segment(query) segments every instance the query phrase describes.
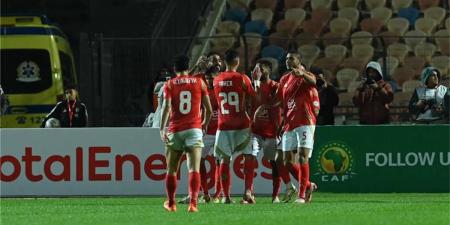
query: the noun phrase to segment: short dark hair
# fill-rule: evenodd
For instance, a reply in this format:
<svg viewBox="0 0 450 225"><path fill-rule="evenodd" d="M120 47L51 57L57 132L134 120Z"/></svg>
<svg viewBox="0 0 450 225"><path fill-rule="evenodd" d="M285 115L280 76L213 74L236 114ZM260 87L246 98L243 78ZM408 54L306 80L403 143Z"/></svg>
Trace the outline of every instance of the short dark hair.
<svg viewBox="0 0 450 225"><path fill-rule="evenodd" d="M64 89L65 90L71 90L72 89L77 90L77 85L75 84L70 84L72 83L68 84L67 84Z"/></svg>
<svg viewBox="0 0 450 225"><path fill-rule="evenodd" d="M296 50L289 50L286 55L288 54L292 54L297 56L297 57L301 62L302 57L300 53Z"/></svg>
<svg viewBox="0 0 450 225"><path fill-rule="evenodd" d="M217 55L221 58L222 58L221 54L217 52L213 51L212 51L207 54L208 59L210 56Z"/></svg>
<svg viewBox="0 0 450 225"><path fill-rule="evenodd" d="M272 62L266 59L262 58L263 59L260 59L256 62L263 65L269 67L270 71L272 71Z"/></svg>
<svg viewBox="0 0 450 225"><path fill-rule="evenodd" d="M177 56L176 55L174 64L175 70L176 72L180 72L185 71L189 69L189 60L190 60L188 56L183 54Z"/></svg>
<svg viewBox="0 0 450 225"><path fill-rule="evenodd" d="M231 50L227 50L225 54L225 61L227 65L231 65L236 63L236 59L240 58L239 57L239 53L235 50L229 49Z"/></svg>

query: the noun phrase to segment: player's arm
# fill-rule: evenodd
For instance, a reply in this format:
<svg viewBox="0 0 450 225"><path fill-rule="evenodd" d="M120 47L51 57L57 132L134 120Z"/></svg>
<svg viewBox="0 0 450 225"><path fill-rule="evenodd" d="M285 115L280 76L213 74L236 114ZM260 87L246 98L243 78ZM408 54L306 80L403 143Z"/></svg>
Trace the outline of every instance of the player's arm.
<svg viewBox="0 0 450 225"><path fill-rule="evenodd" d="M163 101L162 106L161 116L160 123L160 133L161 139L163 142L167 142L166 127L167 121L168 123L169 116L171 109L171 99L169 82L164 88L164 93L163 98L160 99Z"/></svg>
<svg viewBox="0 0 450 225"><path fill-rule="evenodd" d="M201 81L202 87L202 103L204 110L204 119L202 123L202 127L205 132L208 125L211 118L212 110L212 108L208 93L206 84L205 84L203 80Z"/></svg>
<svg viewBox="0 0 450 225"><path fill-rule="evenodd" d="M295 75L303 77L308 84L316 86L316 79L315 75L310 72L306 71L304 67L300 65L300 67L298 68L294 68L292 71Z"/></svg>

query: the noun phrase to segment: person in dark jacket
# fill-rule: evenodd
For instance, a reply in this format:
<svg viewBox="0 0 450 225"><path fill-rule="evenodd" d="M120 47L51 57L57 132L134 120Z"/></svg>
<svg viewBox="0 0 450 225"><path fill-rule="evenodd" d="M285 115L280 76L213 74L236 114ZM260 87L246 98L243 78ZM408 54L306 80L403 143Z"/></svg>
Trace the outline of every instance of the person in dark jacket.
<svg viewBox="0 0 450 225"><path fill-rule="evenodd" d="M391 85L383 80L383 76L380 64L378 62L370 61L366 67L365 73L361 83L355 92L353 98L353 102L355 106L359 108L360 124L386 124L390 122L389 117L389 105L393 100L393 91Z"/></svg>
<svg viewBox="0 0 450 225"><path fill-rule="evenodd" d="M85 104L81 103L78 99L78 92L75 87L71 86L73 87L68 87L65 91L65 100L58 102L51 112L46 116L41 125L41 127L46 127L46 123L50 118L54 118L58 120L60 124L60 127L66 128L71 127L87 127L88 123L88 115L87 110Z"/></svg>
<svg viewBox="0 0 450 225"><path fill-rule="evenodd" d="M313 67L309 70L316 75L316 85L319 95L320 105L320 109L319 114L317 120L317 125L334 125L335 121L334 112L334 108L339 104L339 98L336 90L333 86L328 83L324 77L323 72L320 68Z"/></svg>

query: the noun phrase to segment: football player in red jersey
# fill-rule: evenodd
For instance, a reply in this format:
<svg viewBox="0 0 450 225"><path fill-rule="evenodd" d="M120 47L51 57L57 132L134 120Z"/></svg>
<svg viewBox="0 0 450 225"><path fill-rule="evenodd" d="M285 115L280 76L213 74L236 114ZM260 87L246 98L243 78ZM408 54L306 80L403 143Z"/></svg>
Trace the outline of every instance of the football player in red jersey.
<svg viewBox="0 0 450 225"><path fill-rule="evenodd" d="M230 196L231 178L229 165L232 155L237 152L244 154L244 167L250 168L254 165L252 154L250 126L250 118L246 111L247 103L246 99L252 96L257 96L256 92L253 88L250 78L243 74L236 72L239 65L239 56L237 52L233 50L228 50L225 57L226 71L219 74L214 80L213 84L218 106L218 129L216 134L215 149L215 155L221 159L220 166L220 174L224 196L223 203L227 204L232 203ZM244 169L245 185L245 189L244 200L248 202L254 201L251 188L250 177L253 179L253 173L249 174L249 170ZM259 81L260 77L256 77L255 81Z"/></svg>
<svg viewBox="0 0 450 225"><path fill-rule="evenodd" d="M290 181L289 174L283 163L282 151L277 152L277 140L278 130L281 125L281 107L275 106L268 108L262 108L261 112L256 113L256 110L262 105L268 104L275 96L278 87L278 83L270 79L270 75L272 72L272 64L270 61L263 59L259 59L255 67L254 73L260 71L261 75L260 96L260 102L255 99L252 102L252 108L253 122L251 128L252 132L252 136L253 155L256 157L259 151L263 151L263 160L269 161L272 167L272 178L273 184L272 203L280 203L278 196L282 178L286 185L288 193L290 191L295 193L295 187ZM251 173L253 173L255 167L253 167ZM294 188L294 192L290 190Z"/></svg>
<svg viewBox="0 0 450 225"><path fill-rule="evenodd" d="M295 52L288 52L286 59L286 66L289 71L281 78L277 92L277 103L274 105L282 104L284 117L284 122L282 142L282 147L285 164L291 173L296 177L298 177L300 189L296 203L304 203L310 201L312 190L316 188L316 184L309 182L309 159L312 153L314 141L314 135L316 120L320 107L318 93L315 87L316 82L315 75L305 70L301 63L301 58L299 53ZM297 165L297 153L299 161Z"/></svg>
<svg viewBox="0 0 450 225"><path fill-rule="evenodd" d="M179 161L184 152L187 154L187 161L189 173L189 187L190 203L188 209L189 212L197 212L197 199L200 186L200 165L201 153L203 145L203 134L202 130L205 130L209 122L212 110L208 94L206 85L201 78L188 76L189 58L183 55L176 57L174 68L177 76L169 80L165 86L164 93L165 100L163 106L160 127L161 138L166 146L166 158L168 169L166 179L166 188L168 200L164 204L164 208L168 211L176 211L175 195L177 183L177 173ZM202 117L201 108L203 104L204 110L204 119L202 122ZM164 128L168 120L169 126L167 132Z"/></svg>

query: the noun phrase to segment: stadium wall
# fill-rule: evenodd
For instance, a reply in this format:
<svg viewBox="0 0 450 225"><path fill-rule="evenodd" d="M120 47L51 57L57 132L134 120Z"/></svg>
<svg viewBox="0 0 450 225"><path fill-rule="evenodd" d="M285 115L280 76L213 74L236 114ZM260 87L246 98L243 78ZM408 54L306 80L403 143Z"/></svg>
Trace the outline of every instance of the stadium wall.
<svg viewBox="0 0 450 225"><path fill-rule="evenodd" d="M166 165L164 155L164 147L159 137L159 130L151 128L85 128L61 129L1 129L0 175L0 189L1 197L23 196L93 196L116 195L165 195L164 182ZM329 192L450 192L450 145L449 141L450 125L438 125L436 126L326 126L317 128L315 148L310 162L311 168L311 180L317 183L320 191ZM272 186L270 163L261 161L261 154L255 181L255 191L259 194L270 194ZM233 164L233 194L241 194L243 189L243 157L236 155ZM187 194L186 168L184 160L180 170L178 194ZM211 175L215 168L213 157L208 157L207 170ZM213 190L213 181L209 180L209 186Z"/></svg>

